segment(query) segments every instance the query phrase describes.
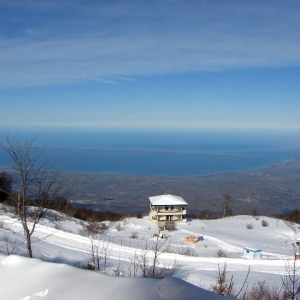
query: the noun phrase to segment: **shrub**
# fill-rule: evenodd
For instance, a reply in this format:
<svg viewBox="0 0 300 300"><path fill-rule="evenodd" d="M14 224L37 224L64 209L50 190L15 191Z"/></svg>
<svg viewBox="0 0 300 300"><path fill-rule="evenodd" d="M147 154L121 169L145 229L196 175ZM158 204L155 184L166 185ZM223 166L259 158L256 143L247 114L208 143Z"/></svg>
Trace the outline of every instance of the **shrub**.
<svg viewBox="0 0 300 300"><path fill-rule="evenodd" d="M97 234L103 234L108 228L108 227L105 223L101 223L90 221L92 222L87 222L89 223L85 225L86 230L90 233Z"/></svg>
<svg viewBox="0 0 300 300"><path fill-rule="evenodd" d="M137 239L138 237L138 233L136 232L132 232L130 236L131 239Z"/></svg>
<svg viewBox="0 0 300 300"><path fill-rule="evenodd" d="M168 231L174 231L176 230L176 226L174 221L170 220L168 221L163 221L163 222L161 221L157 223L159 228L159 231L167 230Z"/></svg>
<svg viewBox="0 0 300 300"><path fill-rule="evenodd" d="M119 232L124 230L124 226L123 228L120 223L117 223L115 226L116 230Z"/></svg>
<svg viewBox="0 0 300 300"><path fill-rule="evenodd" d="M224 264L223 268L220 268L219 264L218 267L218 274L216 277L216 282L213 284L211 286L212 291L218 294L225 296L234 296L235 292L234 291L234 285L233 278L232 276L230 280L227 279L227 266L228 265Z"/></svg>
<svg viewBox="0 0 300 300"><path fill-rule="evenodd" d="M140 213L139 212L136 216L137 219L142 219L143 217L144 216Z"/></svg>
<svg viewBox="0 0 300 300"><path fill-rule="evenodd" d="M254 285L253 285L249 291L245 293L244 294L242 299L248 300L257 299L267 300L282 299L287 299L281 297L280 292L276 287L271 287L263 281L259 281Z"/></svg>
<svg viewBox="0 0 300 300"><path fill-rule="evenodd" d="M160 231L166 230L165 229L165 222L161 222L161 221L157 223L159 230Z"/></svg>
<svg viewBox="0 0 300 300"><path fill-rule="evenodd" d="M250 223L249 222L246 226L247 229L253 229L253 225Z"/></svg>
<svg viewBox="0 0 300 300"><path fill-rule="evenodd" d="M223 257L227 257L227 256L223 250L221 249L216 252L216 257L220 258Z"/></svg>
<svg viewBox="0 0 300 300"><path fill-rule="evenodd" d="M75 213L74 216L74 217L78 219L87 221L88 220L99 221L97 222L106 221L119 221L124 220L125 215L112 212L105 212L95 211L91 209L84 207L80 207L82 208L77 208Z"/></svg>
<svg viewBox="0 0 300 300"><path fill-rule="evenodd" d="M87 269L87 265L85 265L81 262L77 260L75 261L74 261L72 265L77 268L83 269Z"/></svg>
<svg viewBox="0 0 300 300"><path fill-rule="evenodd" d="M170 231L174 231L176 230L176 226L174 221L166 221L165 226L164 225L165 230Z"/></svg>
<svg viewBox="0 0 300 300"><path fill-rule="evenodd" d="M294 210L288 213L280 215L279 218L284 220L287 221L294 222L300 224L300 210L298 209L294 209Z"/></svg>
<svg viewBox="0 0 300 300"><path fill-rule="evenodd" d="M268 221L267 221L263 219L261 222L261 225L264 227L268 227L269 225Z"/></svg>

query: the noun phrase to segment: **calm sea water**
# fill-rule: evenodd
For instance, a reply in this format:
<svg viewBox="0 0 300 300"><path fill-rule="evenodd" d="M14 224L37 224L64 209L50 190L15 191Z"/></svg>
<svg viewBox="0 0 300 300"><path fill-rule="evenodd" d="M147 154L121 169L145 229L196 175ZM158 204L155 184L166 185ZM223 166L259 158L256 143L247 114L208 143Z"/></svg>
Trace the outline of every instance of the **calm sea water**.
<svg viewBox="0 0 300 300"><path fill-rule="evenodd" d="M105 130L45 129L40 132L35 144L37 146L47 146L46 154L50 156L60 156L63 168L68 171L75 172L112 173L140 175L156 175L187 176L204 175L223 172L259 169L275 164L300 158L300 134L294 133L271 133L200 131L131 131L127 130L111 131ZM31 138L36 130L19 130L17 134L21 140ZM2 168L6 164L7 158L1 150L0 157ZM11 138L16 135L16 131L10 131ZM1 135L0 142L5 143L4 135ZM2 130L4 134L9 130Z"/></svg>

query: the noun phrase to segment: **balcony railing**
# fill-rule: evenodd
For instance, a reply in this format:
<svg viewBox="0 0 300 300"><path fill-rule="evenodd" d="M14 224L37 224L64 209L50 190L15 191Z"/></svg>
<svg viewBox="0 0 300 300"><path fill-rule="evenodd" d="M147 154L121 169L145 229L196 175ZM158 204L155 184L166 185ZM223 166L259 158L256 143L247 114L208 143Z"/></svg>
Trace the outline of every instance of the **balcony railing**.
<svg viewBox="0 0 300 300"><path fill-rule="evenodd" d="M151 210L162 211L178 211L185 210L187 209L183 206L168 206L170 207L166 206L150 206Z"/></svg>
<svg viewBox="0 0 300 300"><path fill-rule="evenodd" d="M175 209L156 209L157 212L164 212L165 213L170 212L174 213L172 212L182 212L186 210L179 209L173 208Z"/></svg>

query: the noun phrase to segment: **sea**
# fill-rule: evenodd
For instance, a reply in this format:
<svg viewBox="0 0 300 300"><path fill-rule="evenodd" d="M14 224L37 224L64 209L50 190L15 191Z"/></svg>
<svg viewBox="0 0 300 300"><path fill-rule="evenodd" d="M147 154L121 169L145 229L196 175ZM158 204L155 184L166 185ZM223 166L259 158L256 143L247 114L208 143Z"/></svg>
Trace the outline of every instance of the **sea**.
<svg viewBox="0 0 300 300"><path fill-rule="evenodd" d="M174 130L113 129L61 128L25 128L19 129L1 128L0 142L5 146L7 135L12 142L18 141L23 142L35 139L33 145L37 149L45 148L45 154L49 157L59 157L62 169L69 172L158 176L197 176L228 172L255 170L286 162L300 159L300 131L280 131L218 130ZM3 150L0 150L0 168L8 168L11 162Z"/></svg>

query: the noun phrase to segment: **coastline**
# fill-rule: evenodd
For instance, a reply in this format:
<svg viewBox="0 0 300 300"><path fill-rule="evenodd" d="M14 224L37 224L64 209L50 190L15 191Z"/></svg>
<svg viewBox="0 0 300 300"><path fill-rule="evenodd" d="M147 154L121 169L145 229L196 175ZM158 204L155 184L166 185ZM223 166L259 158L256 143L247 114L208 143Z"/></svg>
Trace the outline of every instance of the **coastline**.
<svg viewBox="0 0 300 300"><path fill-rule="evenodd" d="M185 177L202 176L232 172L247 171L265 168L278 162L300 157L300 145L296 136L289 134L272 134L254 133L246 135L240 132L214 132L202 131L180 133L176 132L145 132L127 131L123 132L97 131L86 130L82 131L74 130L53 131L49 129L40 136L35 146L39 147L48 144L51 139L51 145L47 147L46 156L55 158L60 157L62 164L62 169L73 173L110 174L124 174L142 176L168 176ZM28 134L25 128L21 138L26 138ZM0 152L0 160L4 160L5 156Z"/></svg>
<svg viewBox="0 0 300 300"><path fill-rule="evenodd" d="M255 209L261 214L275 215L296 208L300 202L300 158L292 161L285 161L265 168L253 170L216 173L208 175L186 176L168 176L136 175L97 173L69 173L78 179L77 189L73 191L69 198L74 204L89 207L103 211L121 212L131 214L140 213L144 214L148 213L149 202L148 197L150 196L168 193L182 196L189 204L189 213L193 212L197 213L205 209L217 212L221 210L222 193L228 193L232 196L234 213L251 213Z"/></svg>

